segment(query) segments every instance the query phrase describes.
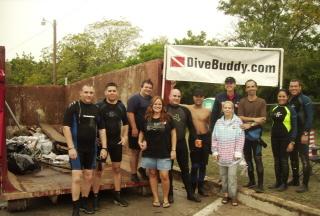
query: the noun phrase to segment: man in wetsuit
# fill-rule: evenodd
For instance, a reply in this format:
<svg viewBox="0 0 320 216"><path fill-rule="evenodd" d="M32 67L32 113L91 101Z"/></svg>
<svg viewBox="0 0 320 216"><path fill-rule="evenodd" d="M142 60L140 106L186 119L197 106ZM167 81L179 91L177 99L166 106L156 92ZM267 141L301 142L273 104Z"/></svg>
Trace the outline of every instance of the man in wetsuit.
<svg viewBox="0 0 320 216"><path fill-rule="evenodd" d="M288 183L288 185L299 186L299 156L301 161L303 169L303 184L295 191L299 193L308 191L308 185L311 171L308 153L309 152L309 148L308 144L302 144L301 141L302 138L307 138L312 127L313 115L313 107L311 99L302 93L302 86L299 80L294 79L290 81L289 88L290 95L289 100L289 105L296 111L297 115L297 134L295 142L296 143L293 150L290 154L291 165L293 176L292 181Z"/></svg>
<svg viewBox="0 0 320 216"><path fill-rule="evenodd" d="M106 85L104 93L105 99L97 103L101 114L105 124L107 137L108 137L107 144L107 149L109 153L111 159L112 165L112 171L114 182L114 191L113 195L114 203L118 205L123 207L127 207L128 205L127 201L123 199L120 195L121 187L121 176L120 167L122 159L122 147L127 143L128 137L128 121L127 116L126 109L124 105L118 98L117 84L111 82ZM101 165L100 169L96 169L94 177L93 189L94 197L94 207L96 211L98 208L98 196L100 185L100 181L104 170L105 160L101 160Z"/></svg>
<svg viewBox="0 0 320 216"><path fill-rule="evenodd" d="M192 190L190 174L189 173L189 162L188 147L186 141L186 129L188 128L190 134L195 134L194 128L190 111L186 108L180 105L181 99L181 92L177 89L172 89L169 96L169 103L166 108L168 113L172 116L173 122L177 132L177 136L176 153L177 157L176 159L180 168L182 181L183 181L187 194L187 199L192 201L199 202L201 201L197 196L196 197L193 190ZM172 169L169 173L170 179L169 202L173 202Z"/></svg>
<svg viewBox="0 0 320 216"><path fill-rule="evenodd" d="M85 85L81 88L80 95L80 100L72 102L65 112L63 125L63 132L66 139L72 172L72 187L71 187L73 207L73 216L79 216L79 210L83 211L88 214L93 214L94 210L88 206L88 197L92 183L93 170L94 170L96 163L96 154L97 149L96 142L97 128L99 129L99 133L101 140L102 148L100 154L101 158L106 158L107 154L106 147L106 135L104 123L101 118L98 107L93 103L94 93L93 86ZM80 193L80 189L81 191L82 204L81 207L79 201Z"/></svg>

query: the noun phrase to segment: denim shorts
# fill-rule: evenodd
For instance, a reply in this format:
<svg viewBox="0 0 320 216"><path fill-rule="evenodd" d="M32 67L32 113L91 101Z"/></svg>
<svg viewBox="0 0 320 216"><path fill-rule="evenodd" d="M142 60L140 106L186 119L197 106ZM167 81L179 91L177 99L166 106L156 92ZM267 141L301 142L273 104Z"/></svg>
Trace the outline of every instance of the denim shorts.
<svg viewBox="0 0 320 216"><path fill-rule="evenodd" d="M164 170L171 170L171 164L172 162L170 158L164 158L162 159L156 158L142 157L141 164L142 167L144 168L148 168L160 170L166 171Z"/></svg>

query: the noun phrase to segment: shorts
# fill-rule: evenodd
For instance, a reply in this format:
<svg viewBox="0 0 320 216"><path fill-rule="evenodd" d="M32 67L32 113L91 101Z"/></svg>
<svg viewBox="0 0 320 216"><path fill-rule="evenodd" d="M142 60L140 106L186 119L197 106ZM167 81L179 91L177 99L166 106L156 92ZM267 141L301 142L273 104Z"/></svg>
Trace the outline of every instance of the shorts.
<svg viewBox="0 0 320 216"><path fill-rule="evenodd" d="M169 158L164 158L162 159L156 158L142 157L141 164L142 167L144 168L148 168L155 169L163 171L167 171L171 170L171 168L172 160Z"/></svg>
<svg viewBox="0 0 320 216"><path fill-rule="evenodd" d="M87 169L91 170L96 168L96 159L95 161L96 155L96 147L94 150L90 151L81 151L77 150L77 158L73 160L70 159L70 163L72 171L73 170L80 170Z"/></svg>
<svg viewBox="0 0 320 216"><path fill-rule="evenodd" d="M128 141L129 143L129 148L135 150L141 150L141 149L138 143L138 137L133 137L129 134L131 134L131 131L129 131Z"/></svg>
<svg viewBox="0 0 320 216"><path fill-rule="evenodd" d="M121 162L122 160L122 145L120 144L112 144L114 145L110 145L108 146L108 150L110 157L111 161L114 162Z"/></svg>
<svg viewBox="0 0 320 216"><path fill-rule="evenodd" d="M117 143L121 142L120 141L120 137L119 139L109 139L108 142L108 146L107 150L110 156L111 162L121 162L122 160L122 145ZM97 153L97 158L100 158L100 154L101 148L100 146ZM105 159L101 159L100 161L104 163L106 162L107 158Z"/></svg>
<svg viewBox="0 0 320 216"><path fill-rule="evenodd" d="M202 141L202 148L199 148L195 147L193 143L195 142L194 140L190 140L191 143L189 143L190 147L190 154L191 162L192 164L199 163L204 164L208 164L209 153L210 155L211 153L211 137L209 133L205 134L199 135L197 135L197 139L203 140ZM191 144L193 145L190 145Z"/></svg>

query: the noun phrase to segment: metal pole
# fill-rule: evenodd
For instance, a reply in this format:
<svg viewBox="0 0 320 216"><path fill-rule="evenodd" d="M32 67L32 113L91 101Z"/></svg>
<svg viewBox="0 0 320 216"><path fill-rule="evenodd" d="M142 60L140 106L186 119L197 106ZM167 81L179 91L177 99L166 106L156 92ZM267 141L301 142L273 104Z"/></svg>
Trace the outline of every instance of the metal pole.
<svg viewBox="0 0 320 216"><path fill-rule="evenodd" d="M57 79L56 62L56 54L57 50L56 37L56 21L54 18L53 23L53 63L52 80L53 84L56 85L57 83Z"/></svg>

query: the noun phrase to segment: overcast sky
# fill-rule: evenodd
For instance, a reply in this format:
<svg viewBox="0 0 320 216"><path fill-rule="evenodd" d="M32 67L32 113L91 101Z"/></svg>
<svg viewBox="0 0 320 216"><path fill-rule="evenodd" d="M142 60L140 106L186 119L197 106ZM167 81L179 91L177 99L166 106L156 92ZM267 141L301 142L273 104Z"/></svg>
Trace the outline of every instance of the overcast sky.
<svg viewBox="0 0 320 216"><path fill-rule="evenodd" d="M52 47L52 41L53 29L50 23L44 26L40 25L43 17L50 21L56 18L57 24L57 41L61 40L66 34L83 32L87 25L105 19L124 19L128 21L142 29L140 42L145 43L161 36L167 36L172 43L174 38L180 39L186 36L187 30L192 30L193 33L198 34L201 30L207 32L207 38L217 37L220 38L228 34L232 34L236 20L223 14L222 12L217 10L218 0L163 0L159 1L149 0L42 0L0 0L0 45L6 47L6 59L16 58L16 54L30 53L38 59L41 49L45 47Z"/></svg>

